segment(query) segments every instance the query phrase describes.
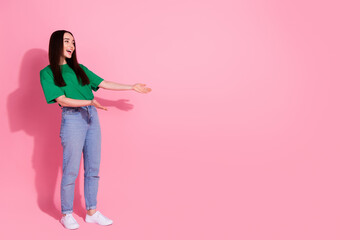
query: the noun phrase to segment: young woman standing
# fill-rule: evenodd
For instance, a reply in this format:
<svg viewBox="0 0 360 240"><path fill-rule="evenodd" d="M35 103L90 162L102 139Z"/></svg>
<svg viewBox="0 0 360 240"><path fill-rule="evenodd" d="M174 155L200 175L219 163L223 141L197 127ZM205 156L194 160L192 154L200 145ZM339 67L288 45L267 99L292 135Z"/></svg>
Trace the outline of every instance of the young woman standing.
<svg viewBox="0 0 360 240"><path fill-rule="evenodd" d="M97 223L101 225L110 225L113 221L106 217L96 210L97 204L97 196L98 188L101 142L101 135L97 109L108 110L95 100L92 91L96 91L100 88L111 90L133 90L140 93L147 93L152 90L145 85L139 83L132 85L127 85L103 80L83 65L77 62L75 43L74 36L68 31L60 30L55 32L50 36L49 49L49 65L40 71L40 80L47 103L58 103L62 109L62 116L60 133L61 141L63 148L63 173L61 183L61 211L63 215L60 221L66 229L76 229L80 226L72 215L75 183L79 170L82 154L84 161L84 192L87 212L85 221L91 223Z"/></svg>

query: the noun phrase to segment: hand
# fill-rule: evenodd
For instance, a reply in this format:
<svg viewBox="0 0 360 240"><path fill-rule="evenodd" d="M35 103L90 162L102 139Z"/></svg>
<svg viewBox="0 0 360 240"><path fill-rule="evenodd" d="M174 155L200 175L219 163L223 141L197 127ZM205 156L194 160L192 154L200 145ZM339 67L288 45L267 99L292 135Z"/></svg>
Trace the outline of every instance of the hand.
<svg viewBox="0 0 360 240"><path fill-rule="evenodd" d="M107 111L107 108L101 105L100 106L100 102L99 104L94 98L92 101L91 99L91 105L95 106L96 108L101 109Z"/></svg>
<svg viewBox="0 0 360 240"><path fill-rule="evenodd" d="M132 87L132 89L140 93L147 93L151 91L153 89L146 87L145 88L146 84L136 83L138 84L134 84Z"/></svg>

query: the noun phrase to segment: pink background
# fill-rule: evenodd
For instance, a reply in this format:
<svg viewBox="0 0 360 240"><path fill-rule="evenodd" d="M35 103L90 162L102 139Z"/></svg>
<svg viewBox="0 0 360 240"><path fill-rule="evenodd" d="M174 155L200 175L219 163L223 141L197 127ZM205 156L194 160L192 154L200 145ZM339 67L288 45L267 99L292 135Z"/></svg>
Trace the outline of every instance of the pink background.
<svg viewBox="0 0 360 240"><path fill-rule="evenodd" d="M228 0L78 1L21 0L0 2L1 50L0 127L1 133L0 204L1 208L0 223L2 236L43 239L78 239L83 236L89 239L104 238L153 240L244 239L249 240L360 239L360 184L359 43L359 1L342 1ZM100 111L103 139L103 146L98 205L100 211L115 221L109 228L84 223L83 170L79 175L76 190L74 212L81 229L69 232L60 225L60 186L62 160L59 134L60 110L57 105L47 105L39 83L39 71L48 64L47 57L48 40L52 32L59 29L71 30L76 40L79 61L106 80L130 84L142 82L153 88L153 92L144 95L133 92L113 92L100 90L95 94L98 101L109 107L109 112Z"/></svg>

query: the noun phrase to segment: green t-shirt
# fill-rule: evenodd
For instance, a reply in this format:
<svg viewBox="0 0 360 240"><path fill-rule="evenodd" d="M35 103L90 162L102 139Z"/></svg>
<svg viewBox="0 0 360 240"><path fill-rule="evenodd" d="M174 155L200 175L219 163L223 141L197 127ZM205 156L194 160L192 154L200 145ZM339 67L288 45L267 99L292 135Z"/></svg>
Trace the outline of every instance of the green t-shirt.
<svg viewBox="0 0 360 240"><path fill-rule="evenodd" d="M94 96L91 90L96 91L99 89L98 85L104 80L92 72L88 68L81 64L78 65L84 70L90 81L90 84L82 86L79 82L75 73L72 69L68 64L63 64L65 65L61 65L61 72L64 80L67 85L63 87L59 87L54 83L54 79L52 71L49 65L40 71L40 79L42 87L46 100L48 104L55 103L55 99L60 96L64 95L69 98L81 100L93 100Z"/></svg>

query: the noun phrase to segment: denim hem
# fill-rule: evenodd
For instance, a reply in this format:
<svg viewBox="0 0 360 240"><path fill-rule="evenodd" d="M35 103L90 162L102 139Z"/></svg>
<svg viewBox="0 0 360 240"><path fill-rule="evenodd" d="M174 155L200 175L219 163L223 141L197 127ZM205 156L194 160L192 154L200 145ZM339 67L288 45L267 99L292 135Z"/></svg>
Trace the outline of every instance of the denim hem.
<svg viewBox="0 0 360 240"><path fill-rule="evenodd" d="M86 207L87 211L88 210L96 209L96 206L89 206L91 207Z"/></svg>
<svg viewBox="0 0 360 240"><path fill-rule="evenodd" d="M72 210L68 210L66 211L62 211L62 214L70 214L74 211Z"/></svg>

